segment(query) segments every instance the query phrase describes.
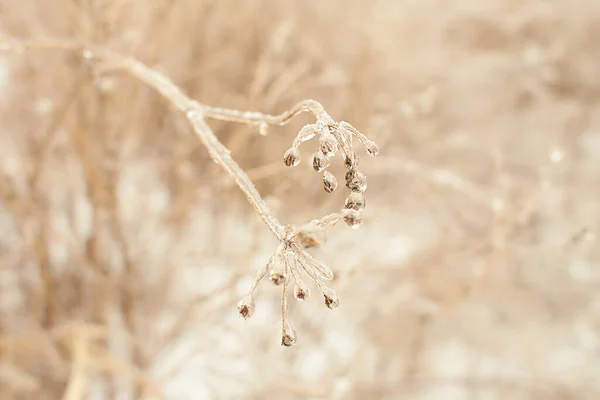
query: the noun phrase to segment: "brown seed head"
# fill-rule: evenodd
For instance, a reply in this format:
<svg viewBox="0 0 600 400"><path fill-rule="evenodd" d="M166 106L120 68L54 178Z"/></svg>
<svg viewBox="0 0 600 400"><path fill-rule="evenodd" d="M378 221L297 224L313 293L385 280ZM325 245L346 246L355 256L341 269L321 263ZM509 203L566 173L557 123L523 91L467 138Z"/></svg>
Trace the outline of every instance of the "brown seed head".
<svg viewBox="0 0 600 400"><path fill-rule="evenodd" d="M324 189L327 193L331 193L336 190L337 186L337 181L335 177L329 172L325 171L323 175L323 179Z"/></svg>
<svg viewBox="0 0 600 400"><path fill-rule="evenodd" d="M356 168L358 165L358 156L354 153L352 153L350 157L346 156L344 159L344 164L347 169L349 169Z"/></svg>
<svg viewBox="0 0 600 400"><path fill-rule="evenodd" d="M367 151L369 155L374 156L376 156L379 152L379 148L376 143L372 141L368 141L365 145Z"/></svg>
<svg viewBox="0 0 600 400"><path fill-rule="evenodd" d="M289 347L295 344L296 344L297 339L296 338L296 332L294 328L288 323L286 321L285 326L285 327L282 333L282 338L281 345L284 346Z"/></svg>
<svg viewBox="0 0 600 400"><path fill-rule="evenodd" d="M365 175L361 172L356 169L351 169L345 174L346 185L351 191L355 191L362 192L366 191L367 187L367 180Z"/></svg>
<svg viewBox="0 0 600 400"><path fill-rule="evenodd" d="M348 209L352 209L358 211L360 211L364 209L366 203L365 198L363 193L357 191L355 192L350 192L349 196L346 199L345 204L345 208Z"/></svg>
<svg viewBox="0 0 600 400"><path fill-rule="evenodd" d="M328 168L330 164L330 160L328 156L326 155L321 151L319 151L314 155L313 162L313 169L317 172L321 172L327 168Z"/></svg>
<svg viewBox="0 0 600 400"><path fill-rule="evenodd" d="M302 301L309 298L310 294L310 289L303 284L297 284L295 288L294 294L296 299L300 301Z"/></svg>
<svg viewBox="0 0 600 400"><path fill-rule="evenodd" d="M299 231L297 234L297 238L302 248L309 248L318 247L325 242L326 239L324 231L320 231L306 232Z"/></svg>
<svg viewBox="0 0 600 400"><path fill-rule="evenodd" d="M251 296L246 296L238 303L237 308L241 316L246 319L250 318L253 315L255 307L254 298Z"/></svg>
<svg viewBox="0 0 600 400"><path fill-rule="evenodd" d="M353 229L358 229L362 223L362 219L359 212L355 210L351 209L346 209L344 210L343 211L343 218L346 224Z"/></svg>
<svg viewBox="0 0 600 400"><path fill-rule="evenodd" d="M279 286L280 285L285 281L286 277L286 276L282 271L274 270L271 273L270 278L271 280L274 284Z"/></svg>
<svg viewBox="0 0 600 400"><path fill-rule="evenodd" d="M321 150L324 154L329 156L334 155L337 149L337 142L333 135L329 133L328 133L321 136L320 143L320 148Z"/></svg>
<svg viewBox="0 0 600 400"><path fill-rule="evenodd" d="M284 155L284 161L285 165L289 167L293 167L298 165L300 161L300 154L298 148L293 147L289 149L288 149Z"/></svg>
<svg viewBox="0 0 600 400"><path fill-rule="evenodd" d="M327 287L323 287L322 289L324 297L325 305L330 309L334 309L338 307L340 303L339 295L336 292L331 289Z"/></svg>

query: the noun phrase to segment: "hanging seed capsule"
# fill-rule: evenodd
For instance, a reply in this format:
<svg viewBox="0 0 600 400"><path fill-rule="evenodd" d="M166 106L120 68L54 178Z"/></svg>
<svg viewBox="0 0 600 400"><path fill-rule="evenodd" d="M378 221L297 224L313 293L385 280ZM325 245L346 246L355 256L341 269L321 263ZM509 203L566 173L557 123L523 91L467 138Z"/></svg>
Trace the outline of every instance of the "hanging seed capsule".
<svg viewBox="0 0 600 400"><path fill-rule="evenodd" d="M318 247L326 242L326 234L325 230L316 230L308 232L298 231L296 236L302 248L309 248Z"/></svg>
<svg viewBox="0 0 600 400"><path fill-rule="evenodd" d="M290 324L286 321L282 332L282 338L281 345L284 346L289 347L295 344L296 344L296 332L292 325Z"/></svg>
<svg viewBox="0 0 600 400"><path fill-rule="evenodd" d="M358 229L362 223L362 219L359 212L355 210L349 209L345 210L343 210L343 218L346 224L353 229Z"/></svg>
<svg viewBox="0 0 600 400"><path fill-rule="evenodd" d="M304 284L305 283L301 281L296 284L295 288L294 293L295 298L299 301L302 301L309 298L310 294L310 289Z"/></svg>
<svg viewBox="0 0 600 400"><path fill-rule="evenodd" d="M338 307L340 303L339 295L334 291L331 289L327 287L323 286L321 289L323 293L324 297L325 305L330 309L334 309Z"/></svg>
<svg viewBox="0 0 600 400"><path fill-rule="evenodd" d="M320 148L322 152L326 155L330 156L334 155L337 149L337 142L334 136L329 133L322 135L320 141Z"/></svg>
<svg viewBox="0 0 600 400"><path fill-rule="evenodd" d="M253 296L249 295L247 295L238 303L237 308L240 314L244 319L248 319L249 318L253 315L255 307L255 304Z"/></svg>
<svg viewBox="0 0 600 400"><path fill-rule="evenodd" d="M366 201L365 200L364 194L361 192L355 191L357 192L350 192L349 196L346 199L345 204L345 208L348 209L352 209L358 211L364 210Z"/></svg>
<svg viewBox="0 0 600 400"><path fill-rule="evenodd" d="M325 171L323 175L324 190L328 193L331 193L336 190L337 186L337 181L335 177L329 172Z"/></svg>
<svg viewBox="0 0 600 400"><path fill-rule="evenodd" d="M379 148L376 143L372 141L369 141L364 144L369 155L374 156L376 156L379 152Z"/></svg>
<svg viewBox="0 0 600 400"><path fill-rule="evenodd" d="M293 167L298 165L300 161L300 154L298 148L293 147L289 149L288 149L284 155L284 161L285 165L289 167Z"/></svg>
<svg viewBox="0 0 600 400"><path fill-rule="evenodd" d="M367 183L366 176L361 172L355 169L351 169L345 174L346 185L351 191L355 191L362 192L366 191L367 187Z"/></svg>
<svg viewBox="0 0 600 400"><path fill-rule="evenodd" d="M270 276L271 281L276 285L281 285L287 278L286 272L282 264L282 260L276 258L271 269Z"/></svg>
<svg viewBox="0 0 600 400"><path fill-rule="evenodd" d="M313 162L313 169L317 172L321 172L330 166L330 158L321 151L319 151L314 155Z"/></svg>
<svg viewBox="0 0 600 400"><path fill-rule="evenodd" d="M358 165L358 156L354 153L350 156L345 156L344 159L344 164L347 169L349 169L356 168Z"/></svg>
<svg viewBox="0 0 600 400"><path fill-rule="evenodd" d="M279 271L272 271L270 278L273 283L278 286L282 284L285 281L286 277L284 273Z"/></svg>

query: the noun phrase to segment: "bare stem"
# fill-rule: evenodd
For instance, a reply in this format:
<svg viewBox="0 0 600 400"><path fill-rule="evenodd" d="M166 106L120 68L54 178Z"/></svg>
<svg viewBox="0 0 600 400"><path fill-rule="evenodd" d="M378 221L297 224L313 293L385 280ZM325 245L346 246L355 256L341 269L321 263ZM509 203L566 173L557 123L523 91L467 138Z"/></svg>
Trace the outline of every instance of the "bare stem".
<svg viewBox="0 0 600 400"><path fill-rule="evenodd" d="M211 157L229 173L269 228L280 241L283 237L284 227L272 213L245 172L232 158L229 151L218 139L204 120L204 116L217 119L255 124L266 123L270 125L275 124L284 124L293 116L303 111L311 111L317 116L327 116L320 103L310 100L298 103L294 108L277 116L211 107L200 103L190 98L166 76L148 67L135 59L107 50L84 45L75 42L55 40L23 41L9 41L0 39L0 49L19 51L34 49L54 49L77 50L81 51L84 58L91 60L96 59L104 63L106 68L113 70L122 70L156 90L179 110L185 113L195 132L208 150Z"/></svg>
<svg viewBox="0 0 600 400"><path fill-rule="evenodd" d="M263 124L272 125L285 125L291 118L300 113L305 112L310 112L314 114L317 120L324 121L329 117L320 103L314 100L307 99L297 103L289 110L277 115L272 115L255 112L245 112L236 110L203 106L205 115L207 117L220 120L236 122L252 125L259 125Z"/></svg>

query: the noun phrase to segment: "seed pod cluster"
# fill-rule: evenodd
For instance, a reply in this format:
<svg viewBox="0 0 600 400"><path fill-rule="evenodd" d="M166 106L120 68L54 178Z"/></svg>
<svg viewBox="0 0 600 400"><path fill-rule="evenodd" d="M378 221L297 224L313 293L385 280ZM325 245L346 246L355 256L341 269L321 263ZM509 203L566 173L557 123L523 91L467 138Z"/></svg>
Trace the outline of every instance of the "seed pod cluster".
<svg viewBox="0 0 600 400"><path fill-rule="evenodd" d="M300 275L304 274L309 277L316 285L323 295L325 304L330 310L339 306L339 297L335 291L325 285L324 281L333 279L333 272L304 250L301 238L295 233L288 238L285 238L280 247L272 256L266 266L260 269L255 283L248 294L239 302L237 307L240 315L246 319L252 316L255 308L253 294L259 282L268 275L273 283L282 287L282 345L287 347L296 344L296 333L287 318L287 289L290 284L294 283L293 294L296 300L304 301L310 298L311 291Z"/></svg>
<svg viewBox="0 0 600 400"><path fill-rule="evenodd" d="M312 221L323 231L341 220L354 229L360 227L362 221L360 212L365 208L366 203L364 194L367 188L367 178L358 168L358 158L353 147L353 138L357 138L365 147L368 154L372 156L377 155L379 151L377 145L347 122L336 122L314 101L300 111L310 111L317 116L317 122L303 126L290 147L285 153L283 159L285 165L289 167L297 166L300 162L300 145L316 136L319 138L319 146L312 160L312 167L317 173L322 174L323 188L328 193L334 192L339 185L335 177L328 169L335 155L339 153L346 169L345 180L349 193L346 199L341 213L332 214L321 219ZM339 306L340 300L337 293L325 285L324 281L333 279L333 271L313 258L305 249L319 244L323 240L288 225L280 239L280 245L267 264L259 270L257 277L249 292L238 304L238 311L243 318L250 318L254 311L254 293L260 282L268 277L276 286L281 286L282 294L281 312L282 316L281 345L288 347L296 343L296 332L287 319L287 308L288 286L293 283L293 294L297 301L307 300L310 296L310 290L300 276L305 273L316 285L322 294L327 308L334 309ZM261 132L266 133L267 124L261 124Z"/></svg>
<svg viewBox="0 0 600 400"><path fill-rule="evenodd" d="M299 145L315 136L319 135L319 150L314 154L312 162L313 169L318 173L322 173L323 187L327 193L333 193L337 188L337 179L327 170L331 164L331 159L338 151L342 157L347 170L346 177L346 185L351 191L345 203L345 209L360 211L365 207L364 193L367 187L366 176L358 170L358 159L352 144L354 136L365 146L368 154L372 156L377 155L379 151L377 144L369 139L350 124L343 121L338 123L325 114L316 123L304 126L298 134L291 147L284 155L284 163L288 166L297 166L300 160Z"/></svg>

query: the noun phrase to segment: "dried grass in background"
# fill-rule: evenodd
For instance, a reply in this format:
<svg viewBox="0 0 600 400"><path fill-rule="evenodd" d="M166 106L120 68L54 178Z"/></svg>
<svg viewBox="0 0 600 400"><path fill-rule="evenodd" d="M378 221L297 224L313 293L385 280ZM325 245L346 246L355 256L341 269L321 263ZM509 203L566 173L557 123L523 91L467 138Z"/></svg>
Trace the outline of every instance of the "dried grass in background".
<svg viewBox="0 0 600 400"><path fill-rule="evenodd" d="M361 230L335 229L317 255L333 267L343 304L329 313L316 298L291 310L303 338L291 350L278 345L279 291L266 285L257 298L257 314L245 323L234 308L276 243L227 176L212 161L183 118L147 87L123 77L98 77L67 52L0 54L0 399L153 398L178 399L597 399L600 393L600 304L597 235L600 212L596 187L600 177L600 5L594 0L516 1L232 1L72 1L0 0L0 31L15 38L65 37L90 42L133 56L167 74L193 98L211 105L276 113L307 97L319 99L335 119L349 121L378 141L383 153L363 165L369 177L369 203ZM280 161L294 134L307 120L301 119L262 138L251 128L225 123L210 123L280 218L297 224L338 209L344 194L325 195L308 162L290 171Z"/></svg>

